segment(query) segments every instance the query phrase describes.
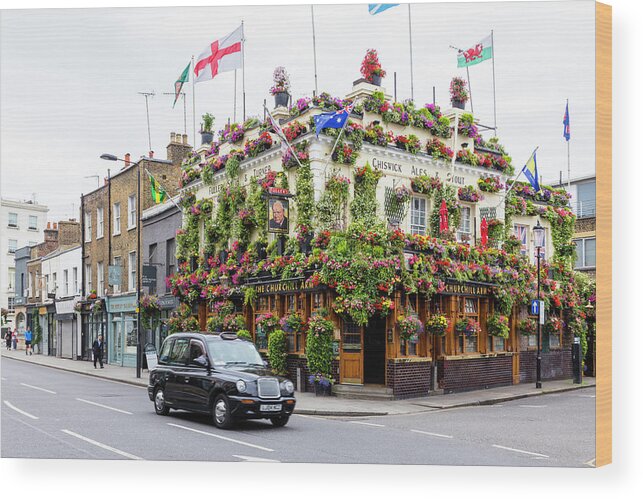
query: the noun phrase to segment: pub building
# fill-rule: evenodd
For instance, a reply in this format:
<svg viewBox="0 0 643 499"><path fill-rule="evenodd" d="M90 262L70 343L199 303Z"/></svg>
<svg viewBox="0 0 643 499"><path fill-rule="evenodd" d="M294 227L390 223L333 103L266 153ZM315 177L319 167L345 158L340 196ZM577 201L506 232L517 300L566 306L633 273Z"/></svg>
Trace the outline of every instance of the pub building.
<svg viewBox="0 0 643 499"><path fill-rule="evenodd" d="M301 175L304 170L280 146L280 138L266 121L263 126L248 120L245 127L227 126L219 142L204 144L183 163L183 195L184 219L182 235L177 237L178 274L184 272L183 289L174 293L183 301L201 263L206 269L254 258L251 274L231 275L228 268L208 285L221 294L210 300L205 290L189 303L203 331L217 314L212 305L223 293L232 303L262 354L267 354L269 336L259 322L266 313L281 319L297 312L305 324L314 313L323 312L333 323L333 393L339 396L373 395L396 399L425 396L433 391L453 392L535 381L536 336L519 333L517 324L528 317L527 305L517 303L508 315L509 337L489 335L488 319L495 311L495 283L446 277L430 297L416 290L409 291L397 283L381 295L389 313L370 314L368 321L356 322L350 313L337 311L338 288L312 278L319 267L319 262L297 273L270 272L263 264L274 261L276 254L300 262L297 251L306 255L315 254L310 237L298 230L304 212ZM358 188L358 170L368 164L379 178L376 185L377 216L390 230L420 237L433 235L432 221L442 206L425 190L418 188L419 180L432 179L458 193L448 212L449 238L469 249L481 244L483 219L487 225L510 224L498 240L489 239L488 246L499 248L509 233L518 255L535 264L534 227L538 221L544 226L543 263L554 254L550 222L542 215L547 203L534 200L527 211L515 201L512 216L507 216L504 186L513 179L513 169L502 161L504 150L495 142L475 139L477 121L456 107L442 113L429 105L425 106L442 123L443 131L387 120L367 101L376 99L396 107L383 88L358 79L344 102L356 102L343 136L332 155L337 133L316 134L312 116L332 109L337 100L326 95L299 101L293 108L275 107L271 115L291 137L292 151L309 162L314 206L310 230L318 239L330 222L319 222L330 179L340 179L348 185L346 198L335 206L329 233L345 231L354 217L351 205ZM251 199L257 183L271 202L242 245L228 231L226 241L207 242L222 202L230 203L230 193L241 192ZM542 379L571 377L570 331L562 330L557 334L543 335ZM298 391L312 391L307 363L305 327L286 333L288 353L287 369ZM444 335L424 330L410 338L401 336L399 316L416 317L425 326L433 315L444 315L449 323ZM406 266L423 251L407 246L399 266ZM457 333L455 323L468 319L480 327ZM399 136L419 139L420 151L410 151ZM502 188L479 191L479 178ZM221 163L234 157L239 159L232 174ZM279 214L287 219L286 227L271 231ZM466 160L473 156L493 158L480 166ZM263 143L265 149L253 155L253 147ZM233 144L235 129L244 138ZM454 162L447 148L458 152ZM452 133L457 118L459 124L456 136ZM356 135L361 133L362 141L357 145ZM365 130L375 131L367 139ZM235 175L237 188L230 181ZM398 194L402 202L393 202Z"/></svg>

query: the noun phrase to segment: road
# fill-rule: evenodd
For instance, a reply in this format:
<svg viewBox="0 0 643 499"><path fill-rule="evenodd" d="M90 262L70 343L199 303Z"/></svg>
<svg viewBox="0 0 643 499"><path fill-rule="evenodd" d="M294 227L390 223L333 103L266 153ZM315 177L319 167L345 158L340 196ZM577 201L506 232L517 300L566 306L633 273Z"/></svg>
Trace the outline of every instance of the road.
<svg viewBox="0 0 643 499"><path fill-rule="evenodd" d="M275 428L267 421L244 421L232 431L217 430L204 416L174 410L166 417L156 415L145 388L76 374L3 358L1 374L2 402L1 457L6 458L36 458L236 461L315 463L412 464L585 467L593 465L595 438L595 388L528 398L496 405L432 411L406 415L359 418L346 418L293 415L287 427Z"/></svg>

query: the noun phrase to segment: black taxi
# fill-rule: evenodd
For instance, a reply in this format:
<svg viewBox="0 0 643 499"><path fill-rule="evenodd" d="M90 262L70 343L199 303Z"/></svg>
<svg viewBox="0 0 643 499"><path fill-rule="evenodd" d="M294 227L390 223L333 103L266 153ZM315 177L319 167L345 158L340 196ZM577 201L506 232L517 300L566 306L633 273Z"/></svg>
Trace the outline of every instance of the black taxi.
<svg viewBox="0 0 643 499"><path fill-rule="evenodd" d="M171 409L181 409L195 412L211 414L214 423L218 428L230 429L238 419L269 419L274 426L285 426L295 407L294 386L290 380L272 374L252 342L238 337L235 333L175 333L165 338L159 354L158 365L149 372L148 394L158 415L167 415Z"/></svg>

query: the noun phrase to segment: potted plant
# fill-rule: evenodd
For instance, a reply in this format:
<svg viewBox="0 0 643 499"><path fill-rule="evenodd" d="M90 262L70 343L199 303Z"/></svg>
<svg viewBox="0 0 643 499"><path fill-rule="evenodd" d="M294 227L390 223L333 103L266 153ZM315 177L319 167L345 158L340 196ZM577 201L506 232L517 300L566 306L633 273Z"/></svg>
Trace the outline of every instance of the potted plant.
<svg viewBox="0 0 643 499"><path fill-rule="evenodd" d="M89 293L87 297L88 300L95 300L97 297L97 291L92 289Z"/></svg>
<svg viewBox="0 0 643 499"><path fill-rule="evenodd" d="M427 330L431 333L438 336L443 336L445 335L449 325L449 322L446 316L442 314L433 314L429 319L426 324Z"/></svg>
<svg viewBox="0 0 643 499"><path fill-rule="evenodd" d="M506 339L509 337L510 328L509 327L509 320L507 316L495 312L488 317L487 322L487 330L490 335Z"/></svg>
<svg viewBox="0 0 643 499"><path fill-rule="evenodd" d="M455 330L457 334L464 334L468 336L470 335L479 334L481 330L479 323L475 319L469 318L463 318L456 321L455 326Z"/></svg>
<svg viewBox="0 0 643 499"><path fill-rule="evenodd" d="M309 383L314 386L314 391L316 396L331 396L331 388L334 381L330 376L317 372L314 374L309 376Z"/></svg>
<svg viewBox="0 0 643 499"><path fill-rule="evenodd" d="M397 319L397 324L400 337L403 341L409 341L415 344L418 340L418 335L424 331L424 327L421 321L416 317L411 315L406 317L400 314Z"/></svg>
<svg viewBox="0 0 643 499"><path fill-rule="evenodd" d="M382 78L386 76L386 72L383 70L379 61L377 51L374 49L368 49L361 65L361 75L370 83L380 87Z"/></svg>
<svg viewBox="0 0 643 499"><path fill-rule="evenodd" d="M469 99L469 95L466 87L467 85L466 81L460 77L454 77L451 82L450 87L451 102L454 108L464 109L466 103Z"/></svg>
<svg viewBox="0 0 643 499"><path fill-rule="evenodd" d="M526 318L519 321L517 327L521 334L526 336L535 335L537 332L537 323L535 319L531 318Z"/></svg>
<svg viewBox="0 0 643 499"><path fill-rule="evenodd" d="M208 144L212 143L214 134L213 133L214 115L207 113L201 116L203 120L201 130L200 132L202 136L202 144Z"/></svg>
<svg viewBox="0 0 643 499"><path fill-rule="evenodd" d="M274 69L273 76L274 85L270 90L271 94L275 97L275 107L287 107L290 95L288 91L290 86L289 76L283 66L279 66Z"/></svg>

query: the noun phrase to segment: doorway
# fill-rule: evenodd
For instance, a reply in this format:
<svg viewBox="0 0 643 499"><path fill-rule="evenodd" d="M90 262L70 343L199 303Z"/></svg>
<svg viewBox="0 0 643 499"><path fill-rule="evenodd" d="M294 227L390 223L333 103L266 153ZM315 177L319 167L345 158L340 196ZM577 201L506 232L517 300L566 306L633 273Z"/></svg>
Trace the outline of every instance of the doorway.
<svg viewBox="0 0 643 499"><path fill-rule="evenodd" d="M386 378L385 374L386 364L386 319L383 318L371 319L364 331L364 384L377 384L384 385Z"/></svg>

